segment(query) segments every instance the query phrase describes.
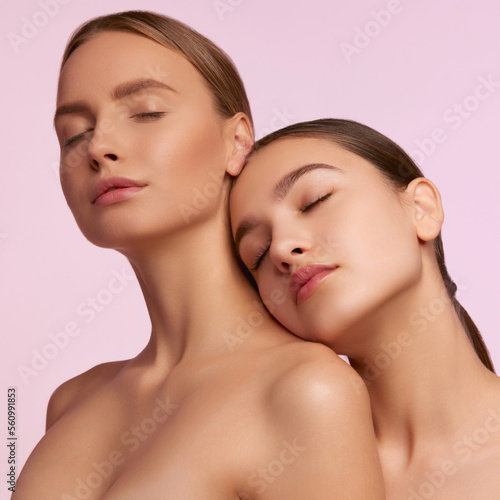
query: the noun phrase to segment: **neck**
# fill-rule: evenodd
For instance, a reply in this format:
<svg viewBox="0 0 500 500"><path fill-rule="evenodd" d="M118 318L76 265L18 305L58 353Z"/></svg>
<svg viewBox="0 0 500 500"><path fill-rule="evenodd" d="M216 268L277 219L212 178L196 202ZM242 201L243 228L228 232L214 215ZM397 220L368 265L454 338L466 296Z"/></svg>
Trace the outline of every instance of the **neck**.
<svg viewBox="0 0 500 500"><path fill-rule="evenodd" d="M150 241L123 252L131 263L142 289L152 324L152 332L149 344L139 357L146 362L169 367L187 357L193 358L227 353L231 343L231 332L235 332L241 326L242 318L248 317L258 300L258 296L242 274L232 252L227 224L220 215L160 240Z"/></svg>
<svg viewBox="0 0 500 500"><path fill-rule="evenodd" d="M381 446L395 447L409 459L415 453L446 443L477 416L479 410L484 406L485 416L492 387L497 385L497 377L485 368L477 356L455 311L453 304L443 287L434 288L433 293L412 293L412 300L405 300L411 307L402 308L398 303L399 313L391 323L378 323L374 335L376 342L371 344L371 349L360 356L353 356L351 362L366 383L370 396L376 434Z"/></svg>

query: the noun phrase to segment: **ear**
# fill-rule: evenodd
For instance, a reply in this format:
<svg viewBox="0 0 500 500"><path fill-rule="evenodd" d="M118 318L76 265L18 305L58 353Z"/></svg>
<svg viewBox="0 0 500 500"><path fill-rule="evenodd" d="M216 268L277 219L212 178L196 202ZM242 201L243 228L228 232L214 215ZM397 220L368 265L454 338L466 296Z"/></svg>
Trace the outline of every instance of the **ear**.
<svg viewBox="0 0 500 500"><path fill-rule="evenodd" d="M434 184L429 180L422 177L415 179L407 186L406 191L412 206L414 214L415 225L419 239L423 241L432 241L439 235L444 219L444 214L442 206L440 193Z"/></svg>
<svg viewBox="0 0 500 500"><path fill-rule="evenodd" d="M253 130L248 117L244 113L240 112L228 120L226 132L229 141L228 158L226 168L226 172L232 176L238 176L243 167L246 157L253 147L254 139Z"/></svg>

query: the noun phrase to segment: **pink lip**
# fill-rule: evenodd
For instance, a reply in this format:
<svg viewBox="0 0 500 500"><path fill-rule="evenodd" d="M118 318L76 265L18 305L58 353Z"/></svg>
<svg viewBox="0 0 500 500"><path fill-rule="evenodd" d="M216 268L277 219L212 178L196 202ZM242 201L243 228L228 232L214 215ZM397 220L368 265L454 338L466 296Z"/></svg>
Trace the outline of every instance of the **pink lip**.
<svg viewBox="0 0 500 500"><path fill-rule="evenodd" d="M292 296L297 304L298 305L301 303L312 294L323 280L325 278L339 266L324 265L322 264L314 264L312 265L306 265L298 269L292 274L290 284L290 289Z"/></svg>
<svg viewBox="0 0 500 500"><path fill-rule="evenodd" d="M97 206L106 206L129 198L142 189L146 184L123 177L110 177L99 181L94 185L91 194L92 203Z"/></svg>

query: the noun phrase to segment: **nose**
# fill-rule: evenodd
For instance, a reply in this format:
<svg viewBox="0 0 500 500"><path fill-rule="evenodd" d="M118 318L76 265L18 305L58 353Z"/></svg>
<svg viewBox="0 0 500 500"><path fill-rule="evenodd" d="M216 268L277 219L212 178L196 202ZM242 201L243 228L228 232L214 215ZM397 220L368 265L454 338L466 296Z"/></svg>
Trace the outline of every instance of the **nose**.
<svg viewBox="0 0 500 500"><path fill-rule="evenodd" d="M270 259L274 266L282 273L287 273L298 267L299 263L303 261L307 256L311 249L311 242L308 238L296 236L281 236L275 237L274 235L269 251Z"/></svg>
<svg viewBox="0 0 500 500"><path fill-rule="evenodd" d="M88 146L88 154L91 168L97 171L101 169L107 164L112 164L120 162L124 156L124 151L119 141L114 125L108 125L106 128L102 127L96 127Z"/></svg>
<svg viewBox="0 0 500 500"><path fill-rule="evenodd" d="M116 154L112 153L107 153L103 155L102 159L91 156L90 159L90 164L93 169L97 171L100 170L102 165L108 160L112 162L116 162L118 160L118 156Z"/></svg>

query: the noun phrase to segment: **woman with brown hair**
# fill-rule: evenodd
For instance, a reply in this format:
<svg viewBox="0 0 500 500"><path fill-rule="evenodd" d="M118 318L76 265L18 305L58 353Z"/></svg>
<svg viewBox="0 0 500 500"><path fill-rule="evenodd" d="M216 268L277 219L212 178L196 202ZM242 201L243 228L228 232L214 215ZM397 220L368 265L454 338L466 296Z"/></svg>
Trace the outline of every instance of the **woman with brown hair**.
<svg viewBox="0 0 500 500"><path fill-rule="evenodd" d="M375 130L353 121L325 119L291 125L258 141L230 195L231 223L237 251L258 286L263 302L279 292L284 298L272 311L275 318L298 336L330 346L336 353L348 356L370 394L376 436L389 500L455 499L486 500L500 497L497 474L500 463L500 379L495 375L488 352L474 323L455 297L456 287L446 269L441 234L443 214L439 192L398 145Z"/></svg>
<svg viewBox="0 0 500 500"><path fill-rule="evenodd" d="M61 182L65 197L83 234L95 245L116 249L129 259L141 286L152 322L151 338L144 350L133 359L99 365L60 386L49 401L46 433L29 458L16 486L15 499L230 499L384 499L382 476L375 445L368 396L350 383L356 373L324 346L304 342L286 331L267 314L241 272L231 246L227 214L227 196L232 176L238 174L253 143L251 115L243 85L230 59L211 42L182 23L157 14L133 11L96 18L79 28L69 41L62 61L54 122L61 147ZM271 309L283 299L277 293L266 304Z"/></svg>

